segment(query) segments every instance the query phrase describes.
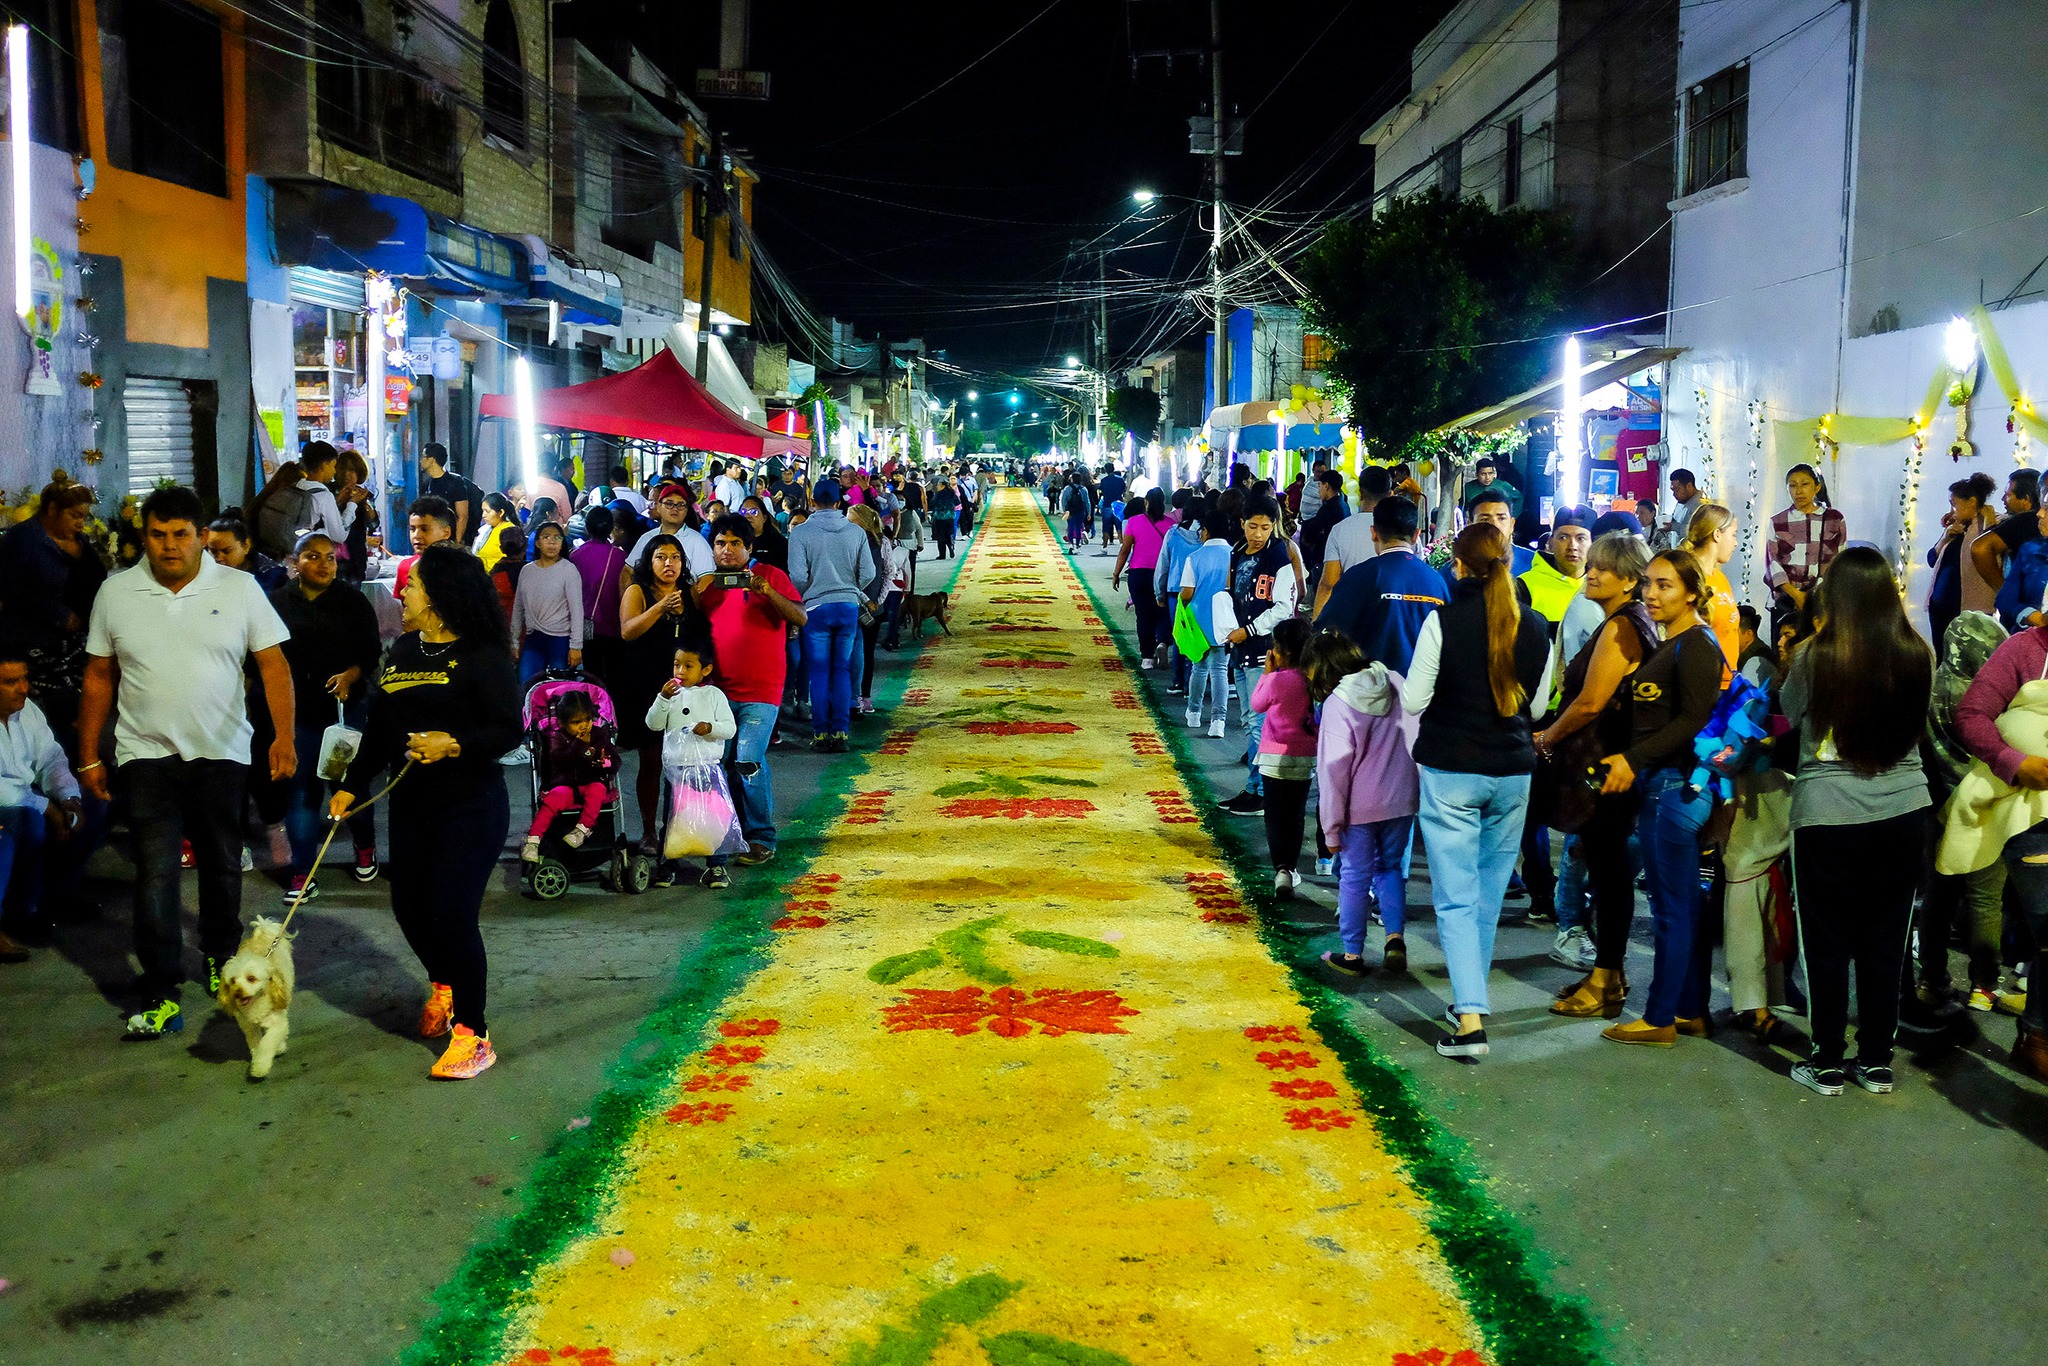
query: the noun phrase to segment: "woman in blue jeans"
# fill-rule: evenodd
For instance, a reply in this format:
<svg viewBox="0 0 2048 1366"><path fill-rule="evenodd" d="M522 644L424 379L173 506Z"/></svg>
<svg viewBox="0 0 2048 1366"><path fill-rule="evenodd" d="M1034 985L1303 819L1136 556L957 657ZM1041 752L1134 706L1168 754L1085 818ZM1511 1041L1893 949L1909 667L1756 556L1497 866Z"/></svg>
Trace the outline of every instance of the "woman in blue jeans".
<svg viewBox="0 0 2048 1366"><path fill-rule="evenodd" d="M310 532L296 542L297 580L275 589L269 597L291 635L281 648L292 673L297 707L296 742L300 761L296 774L285 782L285 821L292 857L285 898L318 896L313 860L323 837L331 785L317 772L324 731L339 716L360 731L364 727L368 709L369 680L380 664L381 643L374 609L355 586L337 579L339 565L335 543L325 534ZM374 811L362 811L349 818L358 882L377 878Z"/></svg>
<svg viewBox="0 0 2048 1366"><path fill-rule="evenodd" d="M1680 1033L1705 1034L1712 947L1704 932L1698 834L1712 810L1712 793L1689 788L1694 740L1706 724L1720 695L1726 659L1701 616L1711 596L1701 564L1688 551L1664 551L1649 562L1642 601L1665 637L1630 677L1633 716L1630 748L1607 758L1603 795L1614 796L1635 788L1640 800L1637 827L1655 934L1654 968L1643 1017L1606 1027L1602 1037L1618 1043L1669 1047Z"/></svg>
<svg viewBox="0 0 2048 1366"><path fill-rule="evenodd" d="M1544 715L1550 690L1551 653L1544 621L1519 603L1510 571L1508 537L1492 524L1472 523L1453 542L1454 585L1449 604L1422 624L1402 693L1402 707L1420 718L1414 752L1421 799L1418 820L1426 842L1439 935L1451 982L1453 1031L1435 1044L1440 1056L1474 1059L1486 1055L1487 980L1503 896L1517 856L1535 763L1530 720Z"/></svg>

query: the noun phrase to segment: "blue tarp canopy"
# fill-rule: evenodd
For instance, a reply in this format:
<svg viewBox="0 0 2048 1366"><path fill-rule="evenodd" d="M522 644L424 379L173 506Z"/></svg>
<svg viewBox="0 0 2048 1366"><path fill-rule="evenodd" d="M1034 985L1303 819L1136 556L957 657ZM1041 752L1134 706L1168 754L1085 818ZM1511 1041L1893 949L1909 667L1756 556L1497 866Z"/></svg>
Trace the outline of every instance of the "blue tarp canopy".
<svg viewBox="0 0 2048 1366"><path fill-rule="evenodd" d="M282 264L311 266L336 272L359 273L374 270L418 284L439 295L524 297L529 293L525 254L519 243L436 214L409 200L334 187L286 184L276 186L274 231Z"/></svg>
<svg viewBox="0 0 2048 1366"><path fill-rule="evenodd" d="M1236 433L1235 449L1240 452L1254 452L1284 449L1290 451L1342 447L1344 426L1336 423L1312 424L1288 424L1283 447L1276 424L1266 423L1239 428Z"/></svg>

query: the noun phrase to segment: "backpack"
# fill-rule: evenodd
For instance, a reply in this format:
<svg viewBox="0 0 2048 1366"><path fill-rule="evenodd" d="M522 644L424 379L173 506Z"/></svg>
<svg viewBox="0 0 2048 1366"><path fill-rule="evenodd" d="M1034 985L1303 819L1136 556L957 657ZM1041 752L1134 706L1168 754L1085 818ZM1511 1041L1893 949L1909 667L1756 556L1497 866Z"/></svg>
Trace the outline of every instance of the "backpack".
<svg viewBox="0 0 2048 1366"><path fill-rule="evenodd" d="M258 549L274 557L287 558L292 554L299 533L312 525L314 512L312 491L296 486L278 492L264 503L251 530Z"/></svg>
<svg viewBox="0 0 2048 1366"><path fill-rule="evenodd" d="M1764 769L1769 761L1764 742L1770 738L1771 700L1766 690L1737 673L1724 689L1707 722L1694 741L1693 751L1697 761L1686 785L1688 797L1711 787L1720 801L1732 798L1735 777Z"/></svg>
<svg viewBox="0 0 2048 1366"><path fill-rule="evenodd" d="M1092 510L1092 503L1086 488L1077 484L1070 485L1064 499L1064 509L1070 516L1085 516Z"/></svg>

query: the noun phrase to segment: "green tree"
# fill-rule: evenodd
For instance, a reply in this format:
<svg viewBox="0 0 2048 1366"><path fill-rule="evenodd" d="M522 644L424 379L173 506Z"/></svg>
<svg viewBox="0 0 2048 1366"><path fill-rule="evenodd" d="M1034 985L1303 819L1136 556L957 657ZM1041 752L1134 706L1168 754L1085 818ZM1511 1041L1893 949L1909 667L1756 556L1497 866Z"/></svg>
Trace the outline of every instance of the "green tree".
<svg viewBox="0 0 2048 1366"><path fill-rule="evenodd" d="M1129 432L1141 443L1156 439L1160 420L1160 399L1156 391L1126 385L1112 390L1108 396L1107 413L1110 422L1123 432Z"/></svg>
<svg viewBox="0 0 2048 1366"><path fill-rule="evenodd" d="M1373 451L1391 454L1452 418L1532 386L1555 366L1555 340L1518 340L1556 332L1567 325L1566 296L1581 274L1568 223L1560 214L1519 209L1495 210L1479 199L1454 199L1435 188L1393 201L1376 218L1335 222L1300 263L1305 326L1329 339L1333 349L1330 375L1348 397L1352 418Z"/></svg>

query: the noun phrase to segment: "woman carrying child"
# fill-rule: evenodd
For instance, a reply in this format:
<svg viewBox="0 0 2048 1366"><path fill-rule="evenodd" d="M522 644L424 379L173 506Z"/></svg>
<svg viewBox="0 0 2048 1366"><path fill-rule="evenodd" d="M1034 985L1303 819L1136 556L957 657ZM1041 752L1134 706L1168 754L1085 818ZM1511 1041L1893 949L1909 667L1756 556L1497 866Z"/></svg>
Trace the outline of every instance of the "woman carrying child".
<svg viewBox="0 0 2048 1366"><path fill-rule="evenodd" d="M561 842L570 849L578 848L590 837L608 792L610 780L620 769L620 754L608 727L601 727L596 708L586 693L568 693L555 706L556 729L549 738L546 773L555 782L543 792L522 849L521 860L535 863L541 858L541 840L560 814L580 804L578 822Z"/></svg>
<svg viewBox="0 0 2048 1366"><path fill-rule="evenodd" d="M1316 772L1320 787L1319 818L1325 842L1340 853L1338 907L1341 952L1322 955L1337 970L1362 976L1368 967L1362 955L1367 929L1369 895L1377 901L1386 930L1382 967L1389 972L1406 971L1405 926L1406 882L1404 868L1419 803L1419 780L1411 754L1416 726L1400 705L1401 678L1367 657L1343 632L1325 629L1311 638L1301 654L1309 696L1323 707L1316 743Z"/></svg>
<svg viewBox="0 0 2048 1366"><path fill-rule="evenodd" d="M647 710L645 721L648 730L662 734L662 769L672 791L671 824L695 813L682 809L685 797L701 799L725 792L721 768L727 742L737 734L737 722L724 693L710 682L715 666L715 651L708 631L692 630L675 649L673 673ZM702 885L720 890L730 885L730 875L722 865L713 864L701 876ZM673 863L666 860L653 882L659 886L673 886L676 878ZM730 798L726 797L725 816L732 820Z"/></svg>
<svg viewBox="0 0 2048 1366"><path fill-rule="evenodd" d="M1249 710L1266 718L1259 734L1255 765L1264 780L1265 802L1263 814L1277 897L1292 899L1295 887L1310 783L1315 774L1317 727L1308 684L1300 665L1309 636L1307 624L1297 617L1288 617L1275 624L1261 675L1249 696Z"/></svg>

